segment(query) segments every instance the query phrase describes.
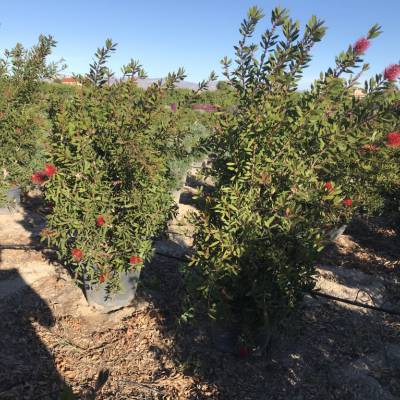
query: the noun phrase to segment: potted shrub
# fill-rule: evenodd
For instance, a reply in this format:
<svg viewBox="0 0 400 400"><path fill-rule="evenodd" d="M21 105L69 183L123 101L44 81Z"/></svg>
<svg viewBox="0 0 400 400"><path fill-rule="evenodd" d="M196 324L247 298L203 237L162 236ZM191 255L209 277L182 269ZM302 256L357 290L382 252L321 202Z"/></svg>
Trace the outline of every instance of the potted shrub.
<svg viewBox="0 0 400 400"><path fill-rule="evenodd" d="M312 16L301 35L299 23L289 17L287 10L278 7L272 11L271 25L262 35L259 45L251 42L257 23L263 18L263 11L253 6L239 29L242 37L235 49L236 66L232 70L232 61L225 57L222 61L225 76L235 93L238 103L234 113L221 113L217 122L216 132L210 139L210 148L216 156L210 171L215 183L215 189L211 196L205 192L203 198L204 210L193 218L196 226L195 250L187 276L192 287L189 313L206 312L213 318L222 321L234 321L241 327L243 335L254 345L258 332L271 332L275 323L285 316L315 284L315 264L318 254L324 247L329 230L345 224L362 204L360 198L354 198L360 182L349 166L357 168L358 151L369 139L370 123L379 120L382 113L390 113L393 105L390 99L372 107L373 99L379 97L389 82L380 76L367 86L367 97L359 101L349 95L359 75L345 77L360 65L362 73L368 66L362 63L362 56L372 39L379 34L380 28L376 25L371 28L365 38L357 42L336 58L336 66L330 69L314 82L310 89L300 94L296 89L303 70L311 59L310 52L314 44L322 39L325 29L322 21Z"/></svg>
<svg viewBox="0 0 400 400"><path fill-rule="evenodd" d="M50 140L49 162L56 172L42 182L46 200L52 204L52 211L48 217L48 228L43 232L44 240L57 249L60 259L70 268L76 279L84 285L87 298L90 303L102 305L106 310L115 309L130 303L134 297L141 267L152 257L154 238L163 230L173 211L173 202L171 197L168 166L167 145L163 132L155 128L154 122L161 113L168 113L162 105L163 93L184 77L183 69L168 75L163 84L155 83L146 90L138 90L134 77L144 74L140 66L134 61L122 69L129 78L108 85L109 72L105 65L107 59L115 49L115 45L108 39L106 45L97 52L89 74L81 79L83 86L73 97L65 100L56 97L51 102L49 113L52 125Z"/></svg>
<svg viewBox="0 0 400 400"><path fill-rule="evenodd" d="M49 158L56 171L52 178L43 182L46 200L53 204L52 212L48 217L48 227L44 234L50 245L56 246L61 260L70 266L75 277L84 284L89 302L98 303L109 310L129 304L134 297L140 269L152 255L152 239L163 227L171 214L171 199L166 187L165 162L157 147L159 139L150 134L151 115L159 109L162 88L155 84L144 93L134 90L135 83L132 79L107 86L108 72L104 65L106 60L115 49L115 45L108 40L105 47L98 50L89 74L83 80L83 89L72 98L65 101L55 98L50 107L50 116L52 124ZM174 75L170 80L180 79ZM121 289L129 291L122 294Z"/></svg>

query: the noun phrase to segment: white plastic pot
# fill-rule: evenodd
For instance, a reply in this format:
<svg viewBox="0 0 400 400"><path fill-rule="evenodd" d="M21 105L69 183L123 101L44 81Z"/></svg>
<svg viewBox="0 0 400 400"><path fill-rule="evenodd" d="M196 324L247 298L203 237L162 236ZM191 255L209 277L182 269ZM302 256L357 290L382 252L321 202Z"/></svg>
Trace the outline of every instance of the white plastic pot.
<svg viewBox="0 0 400 400"><path fill-rule="evenodd" d="M89 305L96 307L105 312L113 311L131 305L136 296L136 292L140 276L140 269L135 269L124 273L120 273L120 291L112 294L107 292L108 287L107 282L94 284L89 283L84 276L84 293Z"/></svg>
<svg viewBox="0 0 400 400"><path fill-rule="evenodd" d="M6 194L6 203L4 207L0 207L0 214L7 214L11 213L16 210L16 206L19 206L21 202L21 188L17 186L8 190Z"/></svg>
<svg viewBox="0 0 400 400"><path fill-rule="evenodd" d="M347 227L347 225L343 225L338 228L331 229L327 234L327 238L332 241L334 241L344 233Z"/></svg>

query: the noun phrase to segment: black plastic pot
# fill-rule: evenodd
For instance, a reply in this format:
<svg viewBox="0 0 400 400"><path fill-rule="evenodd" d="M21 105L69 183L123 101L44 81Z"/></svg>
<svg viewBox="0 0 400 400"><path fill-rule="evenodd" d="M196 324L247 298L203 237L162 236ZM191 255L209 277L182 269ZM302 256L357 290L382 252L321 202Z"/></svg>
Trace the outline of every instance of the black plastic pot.
<svg viewBox="0 0 400 400"><path fill-rule="evenodd" d="M211 331L211 335L213 343L216 349L221 352L235 354L239 345L240 334L240 330L238 326L225 324L223 325L213 323Z"/></svg>
<svg viewBox="0 0 400 400"><path fill-rule="evenodd" d="M211 338L216 349L221 352L234 354L240 356L241 338L241 330L239 326L234 324L222 324L214 323L211 328ZM253 333L252 348L248 355L260 356L264 354L270 344L272 333L271 329L264 326L256 329Z"/></svg>
<svg viewBox="0 0 400 400"><path fill-rule="evenodd" d="M93 306L105 312L115 311L115 310L126 307L132 304L135 298L140 275L140 269L136 270L132 270L124 273L120 273L120 291L116 293L108 293L108 287L107 282L94 284L91 284L84 279L84 293L89 305Z"/></svg>

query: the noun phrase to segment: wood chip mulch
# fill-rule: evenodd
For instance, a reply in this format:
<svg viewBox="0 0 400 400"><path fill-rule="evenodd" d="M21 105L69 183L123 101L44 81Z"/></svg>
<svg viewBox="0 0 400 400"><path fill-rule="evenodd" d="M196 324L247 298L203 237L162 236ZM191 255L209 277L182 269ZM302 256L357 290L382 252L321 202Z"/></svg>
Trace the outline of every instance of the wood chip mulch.
<svg viewBox="0 0 400 400"><path fill-rule="evenodd" d="M383 314L363 313L343 308L335 303L310 299L288 320L283 321L278 334L273 337L267 356L239 358L239 354L219 352L213 344L207 322L193 326L179 325L184 289L178 261L157 256L144 271L139 296L149 302L148 306L130 313L113 324L93 325L80 316L66 313L61 304L51 303L52 281L43 281L9 300L0 302L0 400L28 399L39 400L59 399L61 391L69 387L77 399L112 399L253 400L357 399L355 392L340 373L350 365L382 352L390 346L400 346L400 319ZM368 222L369 233L363 228L349 227L347 245L339 242L325 254L326 260L348 267L357 268L369 273L398 274L400 254L399 238L388 223ZM400 365L394 364L389 368L384 364L377 364L370 372L373 379L395 398L400 398ZM105 369L109 371L108 379L96 395L92 394L98 372ZM60 281L56 290L62 290L68 282ZM380 235L382 241L378 244L370 235Z"/></svg>

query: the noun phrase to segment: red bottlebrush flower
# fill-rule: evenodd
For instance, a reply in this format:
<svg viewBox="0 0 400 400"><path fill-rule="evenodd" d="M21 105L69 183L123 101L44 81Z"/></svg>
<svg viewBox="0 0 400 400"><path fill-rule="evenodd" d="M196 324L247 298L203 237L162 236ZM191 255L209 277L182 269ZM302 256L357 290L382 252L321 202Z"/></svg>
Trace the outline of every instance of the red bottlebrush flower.
<svg viewBox="0 0 400 400"><path fill-rule="evenodd" d="M141 264L143 261L144 260L140 257L136 256L131 256L129 260L130 264L134 265L137 264Z"/></svg>
<svg viewBox="0 0 400 400"><path fill-rule="evenodd" d="M82 259L83 255L83 251L81 249L75 248L71 250L72 257L76 260L74 261L78 261L78 262Z"/></svg>
<svg viewBox="0 0 400 400"><path fill-rule="evenodd" d="M105 279L106 279L105 274L101 274L99 277L99 283L104 283Z"/></svg>
<svg viewBox="0 0 400 400"><path fill-rule="evenodd" d="M43 170L43 174L49 177L51 177L56 174L57 170L57 168L52 164L45 163L45 169Z"/></svg>
<svg viewBox="0 0 400 400"><path fill-rule="evenodd" d="M96 222L98 226L101 226L105 224L105 219L103 215L99 215L98 217L97 215Z"/></svg>
<svg viewBox="0 0 400 400"><path fill-rule="evenodd" d="M239 357L243 359L248 357L250 354L250 349L245 345L240 345L238 353L239 353Z"/></svg>
<svg viewBox="0 0 400 400"><path fill-rule="evenodd" d="M31 175L31 179L32 183L37 184L43 184L45 181L46 175L42 172L37 172Z"/></svg>
<svg viewBox="0 0 400 400"><path fill-rule="evenodd" d="M324 186L326 190L331 191L333 190L333 186L331 182L326 182Z"/></svg>
<svg viewBox="0 0 400 400"><path fill-rule="evenodd" d="M395 81L400 75L400 65L398 64L392 64L385 68L384 73L384 78L389 81Z"/></svg>
<svg viewBox="0 0 400 400"><path fill-rule="evenodd" d="M386 144L389 146L394 147L399 147L400 145L400 132L391 132L387 134L387 140Z"/></svg>
<svg viewBox="0 0 400 400"><path fill-rule="evenodd" d="M353 203L353 200L349 198L345 198L343 201L343 205L347 207L351 207Z"/></svg>
<svg viewBox="0 0 400 400"><path fill-rule="evenodd" d="M357 40L353 46L353 49L356 54L359 55L363 54L368 49L370 45L370 41L368 39L364 38L361 38Z"/></svg>

